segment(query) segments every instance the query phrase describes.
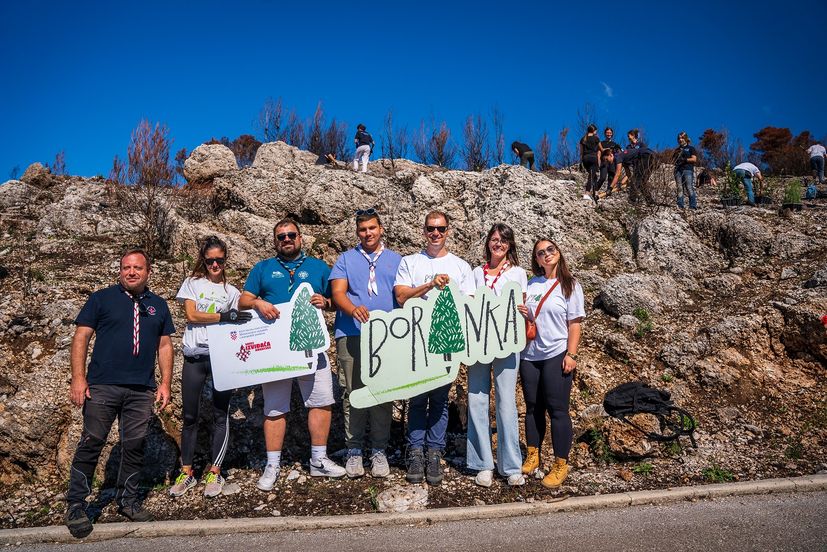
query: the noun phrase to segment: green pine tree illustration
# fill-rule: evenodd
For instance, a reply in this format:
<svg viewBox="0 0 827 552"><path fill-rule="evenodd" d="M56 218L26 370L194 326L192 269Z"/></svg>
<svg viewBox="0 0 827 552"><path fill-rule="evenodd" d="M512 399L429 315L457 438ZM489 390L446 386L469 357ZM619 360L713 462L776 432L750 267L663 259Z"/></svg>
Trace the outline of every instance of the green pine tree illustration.
<svg viewBox="0 0 827 552"><path fill-rule="evenodd" d="M317 310L310 302L310 294L307 288L303 288L295 300L291 319L290 338L289 348L294 351L304 350L307 358L311 357L313 348L323 347L325 341L324 334L325 329L319 324Z"/></svg>
<svg viewBox="0 0 827 552"><path fill-rule="evenodd" d="M451 353L460 352L465 348L465 340L455 302L449 288L445 287L438 296L434 306L428 340L428 349L430 353L442 353L446 361L451 361Z"/></svg>

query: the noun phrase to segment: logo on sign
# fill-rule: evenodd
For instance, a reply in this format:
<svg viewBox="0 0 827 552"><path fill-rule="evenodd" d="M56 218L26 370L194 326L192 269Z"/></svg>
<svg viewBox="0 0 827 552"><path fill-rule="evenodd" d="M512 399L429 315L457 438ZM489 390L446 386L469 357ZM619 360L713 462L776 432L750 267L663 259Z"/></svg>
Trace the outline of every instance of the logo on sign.
<svg viewBox="0 0 827 552"><path fill-rule="evenodd" d="M253 351L258 351L267 350L271 349L271 343L268 341L264 341L262 342L248 342L241 345L239 350L236 355L242 362L246 362Z"/></svg>
<svg viewBox="0 0 827 552"><path fill-rule="evenodd" d="M235 341L237 339L238 335L236 331L232 331L231 330L230 335L231 340Z"/></svg>

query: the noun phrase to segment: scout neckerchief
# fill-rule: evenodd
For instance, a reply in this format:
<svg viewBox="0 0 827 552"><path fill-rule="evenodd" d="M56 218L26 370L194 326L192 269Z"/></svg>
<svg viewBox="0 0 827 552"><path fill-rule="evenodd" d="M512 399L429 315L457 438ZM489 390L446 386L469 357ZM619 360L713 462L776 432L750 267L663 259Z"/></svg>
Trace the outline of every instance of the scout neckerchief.
<svg viewBox="0 0 827 552"><path fill-rule="evenodd" d="M361 244L358 244L355 249L360 252L367 261L369 266L369 274L368 289L369 295L378 295L378 286L377 286L375 270L376 264L384 250L384 244L380 242L379 246L375 252L376 253L372 261L371 258L364 250Z"/></svg>
<svg viewBox="0 0 827 552"><path fill-rule="evenodd" d="M490 289L494 290L494 287L500 276L510 268L510 264L507 260L503 265L490 285L486 284ZM488 277L488 271L490 267L488 263L486 263L483 268L484 281L487 281Z"/></svg>
<svg viewBox="0 0 827 552"><path fill-rule="evenodd" d="M276 260L289 275L289 283L288 292L292 292L294 284L294 274L304 262L308 258L302 250L299 256L295 259L286 263L282 261L278 255L275 258Z"/></svg>
<svg viewBox="0 0 827 552"><path fill-rule="evenodd" d="M133 301L133 348L132 352L133 356L139 356L140 338L140 313L141 309L140 300L143 296L143 294L139 296L134 296L128 291L122 287L123 292Z"/></svg>

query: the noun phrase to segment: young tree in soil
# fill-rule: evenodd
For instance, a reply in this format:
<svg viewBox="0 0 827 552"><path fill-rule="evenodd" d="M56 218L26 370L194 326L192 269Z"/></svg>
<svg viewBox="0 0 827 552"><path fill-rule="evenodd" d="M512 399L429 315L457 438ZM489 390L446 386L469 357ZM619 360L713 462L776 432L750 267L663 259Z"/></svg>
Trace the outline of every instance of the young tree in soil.
<svg viewBox="0 0 827 552"><path fill-rule="evenodd" d="M294 307L291 318L290 339L289 345L291 350L296 351L304 350L306 357L310 358L312 354L312 349L322 347L325 342L323 331L326 331L319 325L317 309L310 302L311 295L307 288L303 288L294 302Z"/></svg>
<svg viewBox="0 0 827 552"><path fill-rule="evenodd" d="M428 351L434 354L443 353L445 361L451 361L451 353L460 352L465 348L465 340L455 302L449 288L445 286L437 298L432 315L428 341Z"/></svg>

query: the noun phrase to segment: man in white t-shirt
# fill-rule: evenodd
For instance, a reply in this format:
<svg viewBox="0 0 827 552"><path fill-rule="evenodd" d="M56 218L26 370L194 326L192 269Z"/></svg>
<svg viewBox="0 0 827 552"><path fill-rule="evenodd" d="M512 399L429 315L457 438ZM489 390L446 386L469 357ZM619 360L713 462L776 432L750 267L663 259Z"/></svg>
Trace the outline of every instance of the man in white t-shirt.
<svg viewBox="0 0 827 552"><path fill-rule="evenodd" d="M821 184L824 182L824 175L825 157L827 157L827 150L822 144L817 143L810 146L806 151L810 156L810 164L814 174L814 177L818 179L818 183Z"/></svg>
<svg viewBox="0 0 827 552"><path fill-rule="evenodd" d="M753 178L757 179L759 182L763 182L763 176L758 167L751 163L747 162L744 162L734 167L734 171L739 178L741 179L745 189L749 205L755 205L755 200L753 188Z"/></svg>
<svg viewBox="0 0 827 552"><path fill-rule="evenodd" d="M471 267L468 263L447 250L446 241L450 232L448 215L437 210L426 214L423 232L426 239L426 248L421 252L403 257L398 269L393 290L400 305L413 298L426 298L434 288L442 289L452 281L464 294L472 295L475 290ZM412 483L420 483L425 480L432 485L439 485L443 478L441 464L442 455L445 447L448 416L448 401L450 384L409 399L407 435L407 480ZM427 457L423 449L427 447Z"/></svg>

